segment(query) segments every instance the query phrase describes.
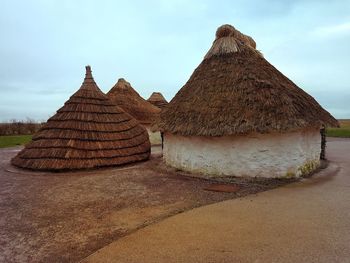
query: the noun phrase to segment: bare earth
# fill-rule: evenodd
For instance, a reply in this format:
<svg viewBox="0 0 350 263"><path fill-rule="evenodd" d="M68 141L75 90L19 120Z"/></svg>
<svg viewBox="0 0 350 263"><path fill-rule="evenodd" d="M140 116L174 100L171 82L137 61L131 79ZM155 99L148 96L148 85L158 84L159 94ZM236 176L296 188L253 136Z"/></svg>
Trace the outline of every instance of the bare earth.
<svg viewBox="0 0 350 263"><path fill-rule="evenodd" d="M0 262L77 262L103 247L118 239L139 229L170 216L193 208L266 190L288 183L290 181L278 180L266 180L254 181L234 178L230 179L238 187L238 191L233 193L214 192L203 190L212 185L213 181L184 176L181 172L164 167L160 155L161 151L159 147L152 147L152 159L146 162L117 168L59 174L55 173L39 173L16 169L9 164L10 159L21 149L21 147L0 149Z"/></svg>

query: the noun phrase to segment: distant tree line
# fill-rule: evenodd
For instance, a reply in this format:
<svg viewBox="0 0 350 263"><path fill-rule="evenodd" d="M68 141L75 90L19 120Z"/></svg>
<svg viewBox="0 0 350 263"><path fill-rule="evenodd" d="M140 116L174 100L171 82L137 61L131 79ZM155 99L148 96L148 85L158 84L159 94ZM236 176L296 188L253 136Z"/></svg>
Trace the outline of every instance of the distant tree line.
<svg viewBox="0 0 350 263"><path fill-rule="evenodd" d="M13 119L9 121L4 123L0 123L0 135L26 135L33 134L38 131L41 127L43 123L39 122L37 122L32 119L28 118L25 120L19 120Z"/></svg>

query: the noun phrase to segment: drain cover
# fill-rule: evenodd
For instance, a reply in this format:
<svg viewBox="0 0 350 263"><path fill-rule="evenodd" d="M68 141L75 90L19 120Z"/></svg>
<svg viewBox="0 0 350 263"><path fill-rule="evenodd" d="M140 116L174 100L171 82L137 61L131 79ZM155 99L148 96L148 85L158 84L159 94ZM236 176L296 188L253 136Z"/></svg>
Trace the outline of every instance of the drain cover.
<svg viewBox="0 0 350 263"><path fill-rule="evenodd" d="M230 184L212 184L207 187L203 189L209 191L222 192L233 193L238 191L239 190L239 186L238 185Z"/></svg>

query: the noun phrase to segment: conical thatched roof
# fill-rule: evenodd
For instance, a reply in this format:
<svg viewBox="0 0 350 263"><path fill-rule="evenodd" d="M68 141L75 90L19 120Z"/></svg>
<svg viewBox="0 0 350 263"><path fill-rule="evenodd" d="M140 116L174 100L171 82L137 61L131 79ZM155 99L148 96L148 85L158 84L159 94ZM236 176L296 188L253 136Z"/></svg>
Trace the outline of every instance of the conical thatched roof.
<svg viewBox="0 0 350 263"><path fill-rule="evenodd" d="M128 113L138 120L141 124L150 124L154 122L157 118L159 116L160 110L159 108L153 105L141 97L132 87L129 82L122 78L121 77L114 86L107 94L110 99Z"/></svg>
<svg viewBox="0 0 350 263"><path fill-rule="evenodd" d="M263 57L255 48L255 42L249 37L244 35L229 25L224 25L217 30L215 41L203 60L186 83L161 113L160 130L177 134L188 135L217 136L243 134L254 132L263 133L276 131L281 132L291 130L296 130L309 127L318 127L322 124L330 126L337 126L338 122L325 110L319 105L315 99L297 86L267 61Z"/></svg>
<svg viewBox="0 0 350 263"><path fill-rule="evenodd" d="M126 113L120 108L114 105L101 91L96 84L92 76L90 67L87 65L85 79L80 89L74 94L70 98L44 126L33 136L33 140L12 160L12 164L24 168L42 170L63 170L80 169L118 165L148 159L150 154L150 144L148 135L146 129L140 125L136 120Z"/></svg>
<svg viewBox="0 0 350 263"><path fill-rule="evenodd" d="M160 92L153 92L152 95L146 100L161 109L165 107L168 103L164 97Z"/></svg>

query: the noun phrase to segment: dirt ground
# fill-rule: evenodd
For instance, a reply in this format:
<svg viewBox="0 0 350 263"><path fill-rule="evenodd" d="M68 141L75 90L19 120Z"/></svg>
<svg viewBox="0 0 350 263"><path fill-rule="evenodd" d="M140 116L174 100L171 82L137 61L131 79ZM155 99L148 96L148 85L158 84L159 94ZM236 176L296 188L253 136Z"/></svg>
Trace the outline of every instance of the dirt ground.
<svg viewBox="0 0 350 263"><path fill-rule="evenodd" d="M291 182L287 180L269 179L253 180L233 178L229 180L218 178L217 180L233 183L240 189L233 193L208 191L204 189L213 185L214 181L191 177L184 173L167 167L163 163L161 157L161 149L157 147L152 147L152 157L149 161L119 168L103 169L91 171L83 171L71 173L39 173L16 169L10 165L9 160L22 148L14 148L0 149L0 262L77 262L117 239L145 226L161 220L172 215L200 206L259 192Z"/></svg>

